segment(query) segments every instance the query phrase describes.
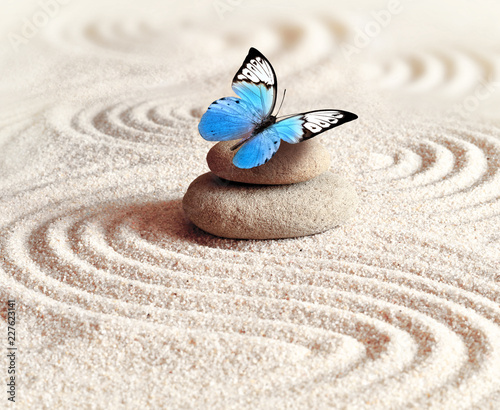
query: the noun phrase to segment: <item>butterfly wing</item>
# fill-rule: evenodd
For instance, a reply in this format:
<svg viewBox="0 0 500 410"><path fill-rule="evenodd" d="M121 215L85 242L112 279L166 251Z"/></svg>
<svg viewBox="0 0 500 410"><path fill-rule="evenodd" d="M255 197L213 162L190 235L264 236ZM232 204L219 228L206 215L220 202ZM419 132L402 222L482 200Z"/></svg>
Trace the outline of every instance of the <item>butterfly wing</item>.
<svg viewBox="0 0 500 410"><path fill-rule="evenodd" d="M277 79L273 67L263 54L254 48L250 48L249 52L242 65L233 78L232 87L233 91L245 101L249 106L252 116L258 119L258 125L271 115L276 103L277 87Z"/></svg>
<svg viewBox="0 0 500 410"><path fill-rule="evenodd" d="M294 115L269 126L243 144L236 154L233 159L233 164L239 168L243 168L247 169L262 165L268 161L277 151L280 145L280 140L293 144L312 138L323 132L358 118L355 114L349 112L337 110L317 110L310 112Z"/></svg>
<svg viewBox="0 0 500 410"><path fill-rule="evenodd" d="M237 167L243 169L248 169L262 165L268 161L277 151L280 145L280 136L278 132L270 126L254 136L249 140L238 150L233 159L233 164Z"/></svg>
<svg viewBox="0 0 500 410"><path fill-rule="evenodd" d="M275 73L269 61L255 48L251 48L242 65L233 79L232 85L233 91L241 98L231 97L226 97L213 102L202 117L198 127L201 136L205 139L211 141L223 141L249 138L255 128L263 122L272 113L276 101L277 83Z"/></svg>
<svg viewBox="0 0 500 410"><path fill-rule="evenodd" d="M336 110L317 110L291 116L277 122L269 127L276 130L282 140L288 143L297 143L307 139L313 138L323 132L358 118L357 115L346 111Z"/></svg>
<svg viewBox="0 0 500 410"><path fill-rule="evenodd" d="M200 134L205 140L212 141L219 141L234 140L250 136L255 126L254 122L259 120L252 113L247 102L235 97L225 97L212 103L202 117L198 126Z"/></svg>

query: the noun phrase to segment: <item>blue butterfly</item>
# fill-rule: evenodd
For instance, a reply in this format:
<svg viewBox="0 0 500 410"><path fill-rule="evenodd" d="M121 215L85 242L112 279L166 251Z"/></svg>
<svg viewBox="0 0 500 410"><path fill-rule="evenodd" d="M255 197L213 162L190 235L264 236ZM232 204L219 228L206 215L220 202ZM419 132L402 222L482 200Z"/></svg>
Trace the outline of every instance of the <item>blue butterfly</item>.
<svg viewBox="0 0 500 410"><path fill-rule="evenodd" d="M233 97L224 97L212 103L201 119L198 128L201 136L207 141L216 141L241 140L230 149L239 149L233 159L233 163L237 168L248 169L262 165L272 158L279 148L281 140L294 144L313 137L332 128L356 119L358 115L348 112L334 109L318 110L292 115L278 121L276 116L271 114L275 107L277 91L277 80L273 67L263 54L251 47L243 64L234 77L232 83L232 89L241 98Z"/></svg>

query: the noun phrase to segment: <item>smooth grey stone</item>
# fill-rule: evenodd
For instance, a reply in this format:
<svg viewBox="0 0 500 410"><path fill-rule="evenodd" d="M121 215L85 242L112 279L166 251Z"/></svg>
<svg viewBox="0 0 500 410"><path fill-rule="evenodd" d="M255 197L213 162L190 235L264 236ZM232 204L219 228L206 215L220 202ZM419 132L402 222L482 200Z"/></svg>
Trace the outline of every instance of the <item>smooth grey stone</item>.
<svg viewBox="0 0 500 410"><path fill-rule="evenodd" d="M231 181L255 184L271 184L275 185L296 183L309 180L328 170L330 166L330 155L321 143L313 139L294 144L290 144L281 141L280 147L275 155L266 163L260 166L249 169L241 169L232 164L232 160L237 150L231 152L230 148L235 145L235 141L225 141L215 144L207 154L207 162L211 171L218 176Z"/></svg>
<svg viewBox="0 0 500 410"><path fill-rule="evenodd" d="M287 185L253 185L231 182L220 178L210 172L200 176L191 183L183 199L183 208L188 218L197 226L207 232L220 237L244 239L272 239L305 236L325 231L342 223L354 214L358 201L357 195L353 187L341 177L330 172L326 172L309 181Z"/></svg>

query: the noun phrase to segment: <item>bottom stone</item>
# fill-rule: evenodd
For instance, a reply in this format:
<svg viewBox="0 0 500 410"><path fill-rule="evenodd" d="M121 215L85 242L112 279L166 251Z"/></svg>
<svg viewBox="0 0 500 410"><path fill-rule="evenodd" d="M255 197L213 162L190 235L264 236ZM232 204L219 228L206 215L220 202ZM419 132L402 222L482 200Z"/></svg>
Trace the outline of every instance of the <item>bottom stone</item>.
<svg viewBox="0 0 500 410"><path fill-rule="evenodd" d="M326 172L309 181L287 185L255 185L231 182L221 179L210 172L197 177L190 185L183 199L183 208L189 219L197 226L207 232L220 237L239 239L273 239L305 236L325 231L340 224L353 215L358 201L355 190L340 176Z"/></svg>

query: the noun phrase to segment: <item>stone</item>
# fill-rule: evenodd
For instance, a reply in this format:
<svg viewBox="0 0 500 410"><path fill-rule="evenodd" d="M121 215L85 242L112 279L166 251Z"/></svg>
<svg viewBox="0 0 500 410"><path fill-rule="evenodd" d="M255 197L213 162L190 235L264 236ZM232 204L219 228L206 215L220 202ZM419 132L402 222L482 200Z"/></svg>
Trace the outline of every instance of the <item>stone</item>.
<svg viewBox="0 0 500 410"><path fill-rule="evenodd" d="M195 225L207 232L220 237L239 239L273 239L305 236L325 231L342 223L354 214L358 201L357 195L353 187L341 177L330 172L326 172L309 181L286 185L253 185L227 181L210 172L200 176L191 183L183 199L183 207L186 215Z"/></svg>
<svg viewBox="0 0 500 410"><path fill-rule="evenodd" d="M288 144L282 140L277 153L268 162L263 165L249 169L240 169L233 165L232 160L237 150L231 152L230 148L235 145L236 141L227 141L219 142L210 149L207 156L207 162L210 169L216 176L232 181L253 184L267 184L276 185L297 183L309 180L328 170L330 166L330 156L327 150L317 141L312 139L296 144Z"/></svg>

